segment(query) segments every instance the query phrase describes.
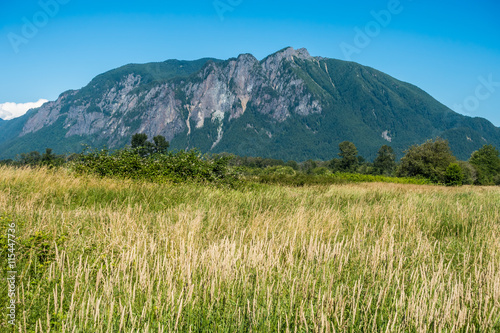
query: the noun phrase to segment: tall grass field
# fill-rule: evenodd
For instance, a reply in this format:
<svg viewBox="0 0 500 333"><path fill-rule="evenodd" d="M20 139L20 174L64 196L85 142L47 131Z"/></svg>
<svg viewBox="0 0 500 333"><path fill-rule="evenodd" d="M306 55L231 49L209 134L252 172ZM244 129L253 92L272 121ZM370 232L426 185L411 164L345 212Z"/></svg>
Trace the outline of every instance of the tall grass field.
<svg viewBox="0 0 500 333"><path fill-rule="evenodd" d="M426 185L375 183L356 183L294 187L275 184L251 184L235 189L199 184L157 184L150 182L75 175L65 169L57 170L1 167L0 172L0 228L2 277L0 282L1 332L500 332L500 187L445 187ZM10 323L7 308L10 304L9 258L15 252L15 324ZM16 239L14 246L9 240L14 232Z"/></svg>

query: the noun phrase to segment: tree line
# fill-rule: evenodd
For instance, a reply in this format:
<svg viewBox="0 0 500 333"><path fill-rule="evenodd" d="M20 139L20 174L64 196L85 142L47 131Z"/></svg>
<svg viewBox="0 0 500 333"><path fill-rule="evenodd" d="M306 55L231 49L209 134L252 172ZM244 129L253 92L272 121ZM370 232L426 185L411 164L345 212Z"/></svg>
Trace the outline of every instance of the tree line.
<svg viewBox="0 0 500 333"><path fill-rule="evenodd" d="M320 175L329 172L342 172L399 177L412 177L428 179L433 182L449 185L500 185L500 153L493 145L485 145L473 153L468 161L460 161L452 154L448 141L438 138L434 140L429 140L420 145L415 145L406 150L403 158L397 163L396 155L391 146L384 145L380 148L373 163L367 162L363 157L358 155L358 151L354 143L346 141L339 144L339 157L328 161L320 161L308 160L302 163L257 157L236 157L231 161L233 165L255 168L263 168L279 166L289 167L302 173Z"/></svg>
<svg viewBox="0 0 500 333"><path fill-rule="evenodd" d="M424 178L436 183L451 185L473 184L478 185L500 185L500 152L492 145L485 145L473 153L468 161L459 161L452 153L446 140L438 138L433 140L429 140L420 145L415 145L406 150L404 155L398 163L394 150L389 145L384 145L380 148L374 161L369 162L359 155L354 143L346 141L340 143L338 157L327 161L308 160L303 162L287 161L269 158L236 156L228 154L219 154L227 157L229 166L244 168L263 169L271 167L285 167L298 172L309 175L320 175L335 172L355 173L369 175L379 175L393 177L409 177ZM44 154L35 151L18 155L16 159L0 161L0 164L19 166L40 166L57 167L69 162L81 159L83 154L59 155L54 154L51 148L47 148ZM129 149L141 158L145 159L160 155L168 155L170 144L163 136L155 136L152 141L148 141L148 135L139 133L132 136Z"/></svg>

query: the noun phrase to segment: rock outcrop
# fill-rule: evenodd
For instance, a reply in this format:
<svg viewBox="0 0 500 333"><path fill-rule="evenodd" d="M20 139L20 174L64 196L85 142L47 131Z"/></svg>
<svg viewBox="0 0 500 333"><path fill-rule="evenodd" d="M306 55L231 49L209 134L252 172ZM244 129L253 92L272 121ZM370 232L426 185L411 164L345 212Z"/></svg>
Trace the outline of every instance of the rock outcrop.
<svg viewBox="0 0 500 333"><path fill-rule="evenodd" d="M187 135L192 134L191 121L194 121L196 130L202 128L209 122L216 118L220 122L227 118L229 122L242 116L250 103L262 113L267 115L279 122L284 122L293 113L305 116L322 111L321 102L307 92L303 81L286 69L285 62L294 65L294 59L312 59L307 50L288 48L268 57L262 63L248 53L224 62L210 62L190 79L177 82L154 83L147 89L138 89L144 84L141 75L132 73L122 77L113 86L90 97L77 91L70 91L63 94L54 102L47 103L28 119L20 136L36 132L44 127L52 125L61 117L65 117L64 126L67 130L66 137L75 136L96 135L110 146L114 146L122 137L129 137L136 132L142 132L151 136L162 135L170 140L187 129ZM220 135L214 139L213 148L222 138L225 129L222 123L219 131Z"/></svg>
<svg viewBox="0 0 500 333"><path fill-rule="evenodd" d="M286 48L259 61L249 53L228 60L204 59L193 61L170 60L160 63L127 65L97 76L83 89L63 92L58 99L28 112L24 117L0 123L0 157L13 157L18 153L51 147L58 153L80 151L82 144L119 148L128 143L132 135L139 132L152 136L164 135L174 149L198 148L203 152L227 152L236 154L299 160L314 159L330 159L337 156L339 142L347 140L355 143L361 155L369 159L373 158L380 146L390 143L399 156L411 145L439 136L449 140L451 148L459 158L467 159L473 151L488 142L500 147L500 130L485 119L465 117L452 111L415 86L402 82L374 69L350 62L311 56L307 50Z"/></svg>

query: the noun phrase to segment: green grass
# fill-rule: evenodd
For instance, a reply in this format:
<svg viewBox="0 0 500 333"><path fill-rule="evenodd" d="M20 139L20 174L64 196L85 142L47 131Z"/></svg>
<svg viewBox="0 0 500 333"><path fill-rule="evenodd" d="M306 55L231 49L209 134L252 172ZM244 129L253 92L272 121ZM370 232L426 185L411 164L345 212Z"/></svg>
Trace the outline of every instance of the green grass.
<svg viewBox="0 0 500 333"><path fill-rule="evenodd" d="M342 173L338 172L331 175L332 178L339 179L343 179L348 181L357 183L362 182L377 182L386 183L405 184L424 185L428 185L432 183L428 180L423 178L401 177L392 177L377 175L368 175L349 173Z"/></svg>
<svg viewBox="0 0 500 333"><path fill-rule="evenodd" d="M370 183L374 182L383 183L408 184L421 185L429 185L433 183L428 180L422 178L400 177L392 177L376 175L369 175L350 173L339 172L316 175L299 172L292 174L280 173L281 168L272 172L266 173L266 169L261 170L255 168L253 172L245 171L245 177L244 178L250 181L267 184L274 184L288 186L326 185L356 183Z"/></svg>
<svg viewBox="0 0 500 333"><path fill-rule="evenodd" d="M499 187L471 187L449 188L437 186L383 183L304 184L300 187L253 183L234 189L194 184L153 184L145 181L77 176L66 170L2 168L0 172L0 219L1 265L6 268L6 234L9 223L16 222L18 239L17 322L15 332L335 332L446 332L459 331L494 332L500 329L500 192ZM0 285L0 305L8 304L6 282ZM11 329L2 315L0 331L7 332ZM6 269L0 278L5 282Z"/></svg>

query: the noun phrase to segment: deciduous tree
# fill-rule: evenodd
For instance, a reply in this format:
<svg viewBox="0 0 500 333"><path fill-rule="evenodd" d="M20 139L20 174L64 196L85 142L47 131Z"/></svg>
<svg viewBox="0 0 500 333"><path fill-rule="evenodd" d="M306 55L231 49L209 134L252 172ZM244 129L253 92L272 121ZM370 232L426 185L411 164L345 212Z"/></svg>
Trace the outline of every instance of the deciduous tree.
<svg viewBox="0 0 500 333"><path fill-rule="evenodd" d="M451 163L455 163L456 159L451 152L448 141L438 138L435 140L429 140L421 145L414 145L407 150L405 156L401 159L401 163L397 171L397 176L414 177L418 177L419 176L427 178L434 182L444 183L446 180L445 174L448 167Z"/></svg>
<svg viewBox="0 0 500 333"><path fill-rule="evenodd" d="M480 149L472 153L471 157L469 161L475 167L478 172L478 177L476 183L483 185L491 185L500 182L500 161L499 152L493 145L489 144L490 145L485 145Z"/></svg>

